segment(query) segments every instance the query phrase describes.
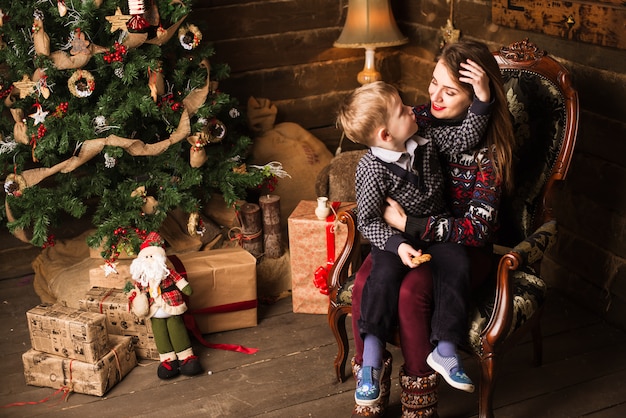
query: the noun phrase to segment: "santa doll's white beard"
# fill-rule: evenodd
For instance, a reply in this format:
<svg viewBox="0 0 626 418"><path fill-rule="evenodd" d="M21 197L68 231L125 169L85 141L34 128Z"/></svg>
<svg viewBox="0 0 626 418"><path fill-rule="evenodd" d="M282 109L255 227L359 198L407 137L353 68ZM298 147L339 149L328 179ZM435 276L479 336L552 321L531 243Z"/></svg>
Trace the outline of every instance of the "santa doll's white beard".
<svg viewBox="0 0 626 418"><path fill-rule="evenodd" d="M170 273L165 261L165 257L161 258L152 256L152 258L146 258L142 260L136 259L134 262L136 267L132 273L133 277L141 286L146 287L157 288L163 279Z"/></svg>

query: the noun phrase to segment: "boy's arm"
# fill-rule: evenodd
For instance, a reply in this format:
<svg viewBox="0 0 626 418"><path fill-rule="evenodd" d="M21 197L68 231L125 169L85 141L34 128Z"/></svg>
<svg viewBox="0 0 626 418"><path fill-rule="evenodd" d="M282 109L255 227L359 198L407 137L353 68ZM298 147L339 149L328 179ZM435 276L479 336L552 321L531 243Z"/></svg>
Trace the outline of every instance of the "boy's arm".
<svg viewBox="0 0 626 418"><path fill-rule="evenodd" d="M473 102L470 106L468 112L461 125L439 125L430 127L429 132L439 151L448 154L455 154L469 150L477 146L481 142L485 135L491 113L491 110L493 102L489 103L482 102L475 97Z"/></svg>
<svg viewBox="0 0 626 418"><path fill-rule="evenodd" d="M356 187L357 213L357 227L360 233L373 245L382 250L389 251L397 254L399 245L407 240L398 231L390 227L384 220L382 216L382 211L385 203L386 195L386 190L385 183L386 175L384 167L372 161L366 162L362 159L357 166L355 183Z"/></svg>

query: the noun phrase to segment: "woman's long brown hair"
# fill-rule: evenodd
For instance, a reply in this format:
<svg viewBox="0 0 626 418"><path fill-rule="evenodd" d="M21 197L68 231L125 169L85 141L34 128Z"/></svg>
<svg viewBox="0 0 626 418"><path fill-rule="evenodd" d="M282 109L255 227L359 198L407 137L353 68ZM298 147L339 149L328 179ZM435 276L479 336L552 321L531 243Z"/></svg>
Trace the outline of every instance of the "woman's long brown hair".
<svg viewBox="0 0 626 418"><path fill-rule="evenodd" d="M486 135L486 144L489 153L489 157L494 163L495 174L502 182L505 189L510 191L513 187L513 151L515 147L515 138L512 123L512 119L509 109L500 69L492 53L485 43L471 40L465 40L447 44L442 51L439 58L445 65L460 86L472 97L474 96L473 86L459 81L461 67L460 63L470 59L482 67L489 77L491 93L494 104Z"/></svg>

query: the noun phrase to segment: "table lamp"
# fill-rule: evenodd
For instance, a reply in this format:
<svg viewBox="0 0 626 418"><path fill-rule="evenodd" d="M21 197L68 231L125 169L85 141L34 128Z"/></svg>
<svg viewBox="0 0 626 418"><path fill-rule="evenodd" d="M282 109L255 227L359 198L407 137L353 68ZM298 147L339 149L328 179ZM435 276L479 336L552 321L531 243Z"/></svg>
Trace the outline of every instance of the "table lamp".
<svg viewBox="0 0 626 418"><path fill-rule="evenodd" d="M361 85L382 79L381 74L376 70L375 61L375 48L397 46L407 43L408 39L401 33L396 23L388 0L349 0L348 11L344 27L334 46L342 48L365 48L365 64L363 70L357 74L357 80Z"/></svg>

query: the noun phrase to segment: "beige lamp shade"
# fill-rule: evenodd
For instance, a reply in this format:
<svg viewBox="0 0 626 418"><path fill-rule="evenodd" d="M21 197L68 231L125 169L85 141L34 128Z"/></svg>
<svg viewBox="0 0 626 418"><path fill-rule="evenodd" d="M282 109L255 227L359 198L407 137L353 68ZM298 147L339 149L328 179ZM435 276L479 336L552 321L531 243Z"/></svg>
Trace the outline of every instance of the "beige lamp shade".
<svg viewBox="0 0 626 418"><path fill-rule="evenodd" d="M402 34L398 28L389 4L388 0L350 0L345 24L340 36L334 44L335 47L346 48L364 48L369 47L373 48L397 46L408 42L408 39Z"/></svg>
<svg viewBox="0 0 626 418"><path fill-rule="evenodd" d="M341 33L334 46L342 48L365 48L365 64L363 69L357 76L357 80L361 84L382 80L381 74L375 69L375 49L381 47L388 47L401 45L409 41L399 30L390 7L388 0L350 0L345 24Z"/></svg>

